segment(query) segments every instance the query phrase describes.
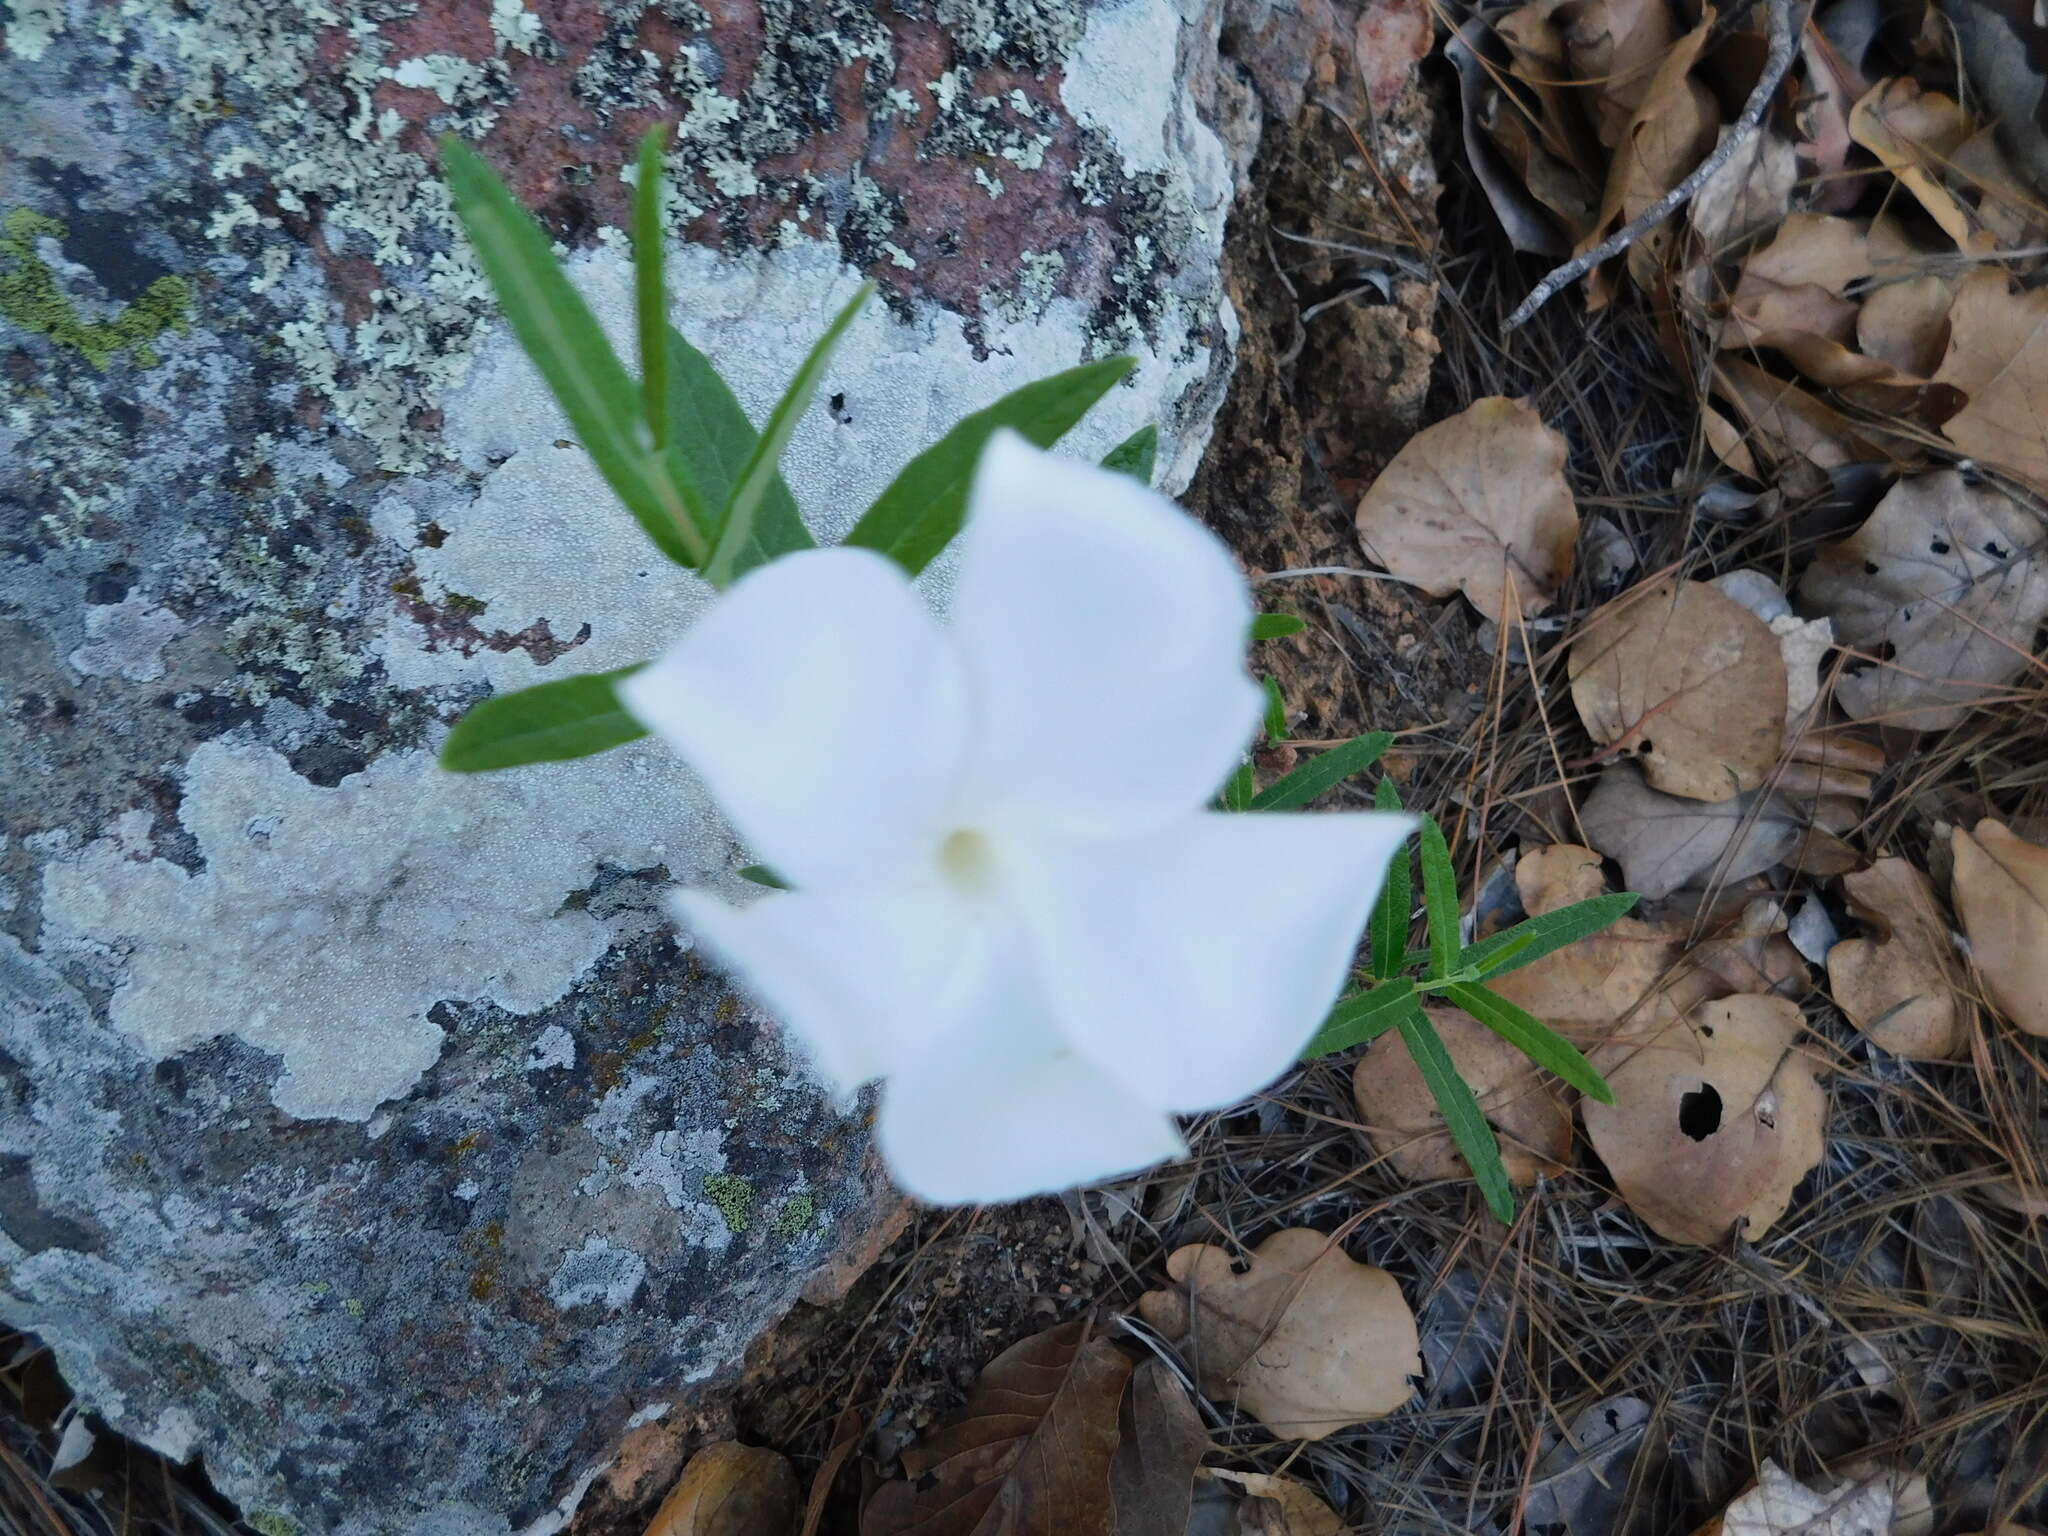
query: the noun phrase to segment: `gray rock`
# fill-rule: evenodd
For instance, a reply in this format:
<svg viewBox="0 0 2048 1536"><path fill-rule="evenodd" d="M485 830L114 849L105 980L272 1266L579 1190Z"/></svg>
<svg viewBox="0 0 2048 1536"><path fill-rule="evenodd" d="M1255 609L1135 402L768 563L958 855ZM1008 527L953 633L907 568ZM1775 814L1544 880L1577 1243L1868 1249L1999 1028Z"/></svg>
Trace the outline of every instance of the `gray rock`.
<svg viewBox="0 0 2048 1536"><path fill-rule="evenodd" d="M859 1244L870 1212L862 1114L826 1099L768 1022L701 969L659 910L671 882L728 884L744 858L687 772L646 742L590 760L471 780L439 774L432 755L451 721L487 692L649 656L688 622L704 591L659 558L608 495L490 310L430 162L441 129L476 139L556 232L601 317L619 333L629 304L620 170L649 121L674 122L675 321L719 360L758 419L828 315L866 274L885 292L842 351L785 464L807 516L827 538L949 421L1027 380L1113 350L1142 365L1074 440L1088 454L1157 421L1169 488L1193 474L1229 371L1234 322L1221 288L1222 221L1256 121L1241 81L1222 138L1211 125L1219 16L1201 0L758 0L571 3L434 1L14 0L0 58L0 541L0 1320L41 1333L84 1402L116 1428L178 1458L201 1451L216 1482L268 1530L544 1532L560 1524L625 1432L723 1377L819 1265Z"/></svg>

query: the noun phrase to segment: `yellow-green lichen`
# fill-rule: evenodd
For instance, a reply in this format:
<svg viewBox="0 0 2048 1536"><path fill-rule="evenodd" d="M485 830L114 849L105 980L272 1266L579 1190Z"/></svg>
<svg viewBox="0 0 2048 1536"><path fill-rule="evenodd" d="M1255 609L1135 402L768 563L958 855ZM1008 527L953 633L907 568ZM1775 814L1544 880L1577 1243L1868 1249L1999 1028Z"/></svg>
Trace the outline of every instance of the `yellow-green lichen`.
<svg viewBox="0 0 2048 1536"><path fill-rule="evenodd" d="M248 1512L245 1517L246 1523L265 1536L303 1536L303 1528L289 1517L277 1511L256 1509Z"/></svg>
<svg viewBox="0 0 2048 1536"><path fill-rule="evenodd" d="M786 1239L793 1239L806 1233L813 1225L816 1216L815 1201L808 1194L799 1194L785 1201L772 1229L775 1236Z"/></svg>
<svg viewBox="0 0 2048 1536"><path fill-rule="evenodd" d="M755 1196L754 1189L748 1181L735 1175L720 1173L708 1175L704 1180L704 1197L717 1208L732 1232L741 1233L748 1229Z"/></svg>
<svg viewBox="0 0 2048 1536"><path fill-rule="evenodd" d="M44 237L62 240L69 230L61 220L26 209L14 209L0 223L0 259L8 264L0 273L0 316L22 329L48 337L53 344L75 350L102 371L118 352L131 351L137 367L152 368L162 360L153 344L166 330L187 331L191 289L184 277L162 276L109 320L87 321L62 289L52 268L36 251L37 241Z"/></svg>

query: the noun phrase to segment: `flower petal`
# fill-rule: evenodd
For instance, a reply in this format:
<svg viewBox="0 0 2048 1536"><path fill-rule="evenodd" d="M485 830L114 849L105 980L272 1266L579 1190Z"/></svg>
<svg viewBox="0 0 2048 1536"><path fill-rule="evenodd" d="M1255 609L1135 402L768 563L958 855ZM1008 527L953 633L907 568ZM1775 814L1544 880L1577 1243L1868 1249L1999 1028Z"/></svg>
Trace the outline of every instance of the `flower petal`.
<svg viewBox="0 0 2048 1536"><path fill-rule="evenodd" d="M946 636L893 563L869 551L837 548L791 554L755 570L725 591L666 654L619 685L623 704L696 768L752 853L798 887L863 883L931 852L952 798L964 752L967 716L960 668Z"/></svg>
<svg viewBox="0 0 2048 1536"><path fill-rule="evenodd" d="M1008 959L986 966L957 1023L900 1067L884 1087L877 1139L898 1186L920 1199L939 1204L996 1203L1091 1183L1185 1153L1185 1145L1169 1117L1065 1047L1052 1025L1042 993L1016 945Z"/></svg>
<svg viewBox="0 0 2048 1536"><path fill-rule="evenodd" d="M1235 1104L1273 1080L1296 1060L1346 981L1363 925L1394 853L1417 823L1410 815L1370 813L1200 814L1130 842L1043 846L1021 872L1016 891L1032 933L1045 984L1075 1049L1140 1093L1181 1113Z"/></svg>
<svg viewBox="0 0 2048 1536"><path fill-rule="evenodd" d="M1040 451L1012 432L993 437L977 468L950 617L977 702L978 732L966 781L967 791L986 813L1016 809L1083 835L1128 835L1205 805L1235 766L1261 712L1261 694L1244 670L1251 605L1247 584L1221 541L1172 504L1124 475Z"/></svg>
<svg viewBox="0 0 2048 1536"><path fill-rule="evenodd" d="M700 891L672 892L672 904L681 926L704 942L741 985L807 1047L823 1075L844 1091L895 1069L955 1018L985 952L962 909L937 885L849 898L807 891L772 894L738 909Z"/></svg>

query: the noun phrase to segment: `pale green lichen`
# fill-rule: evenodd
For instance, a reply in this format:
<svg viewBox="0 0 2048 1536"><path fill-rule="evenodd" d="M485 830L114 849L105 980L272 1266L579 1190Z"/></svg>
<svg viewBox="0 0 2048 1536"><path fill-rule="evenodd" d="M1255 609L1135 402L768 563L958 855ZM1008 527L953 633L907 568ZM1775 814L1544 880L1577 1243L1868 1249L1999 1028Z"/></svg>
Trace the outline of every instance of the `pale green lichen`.
<svg viewBox="0 0 2048 1536"><path fill-rule="evenodd" d="M265 1536L304 1536L303 1527L281 1512L263 1509L256 1509L248 1512L244 1517L247 1524Z"/></svg>
<svg viewBox="0 0 2048 1536"><path fill-rule="evenodd" d="M131 352L136 366L150 369L162 361L153 343L167 331L185 332L189 329L190 287L184 278L172 275L159 277L140 295L107 320L88 321L60 286L56 273L36 250L40 239L63 240L69 229L61 220L26 209L14 209L0 223L0 259L8 263L0 273L0 316L23 330L47 337L54 345L75 351L102 372L119 352Z"/></svg>
<svg viewBox="0 0 2048 1536"><path fill-rule="evenodd" d="M730 1231L737 1234L747 1231L756 1197L752 1184L737 1175L717 1173L705 1176L703 1184L705 1198L718 1209Z"/></svg>
<svg viewBox="0 0 2048 1536"><path fill-rule="evenodd" d="M812 1228L816 1218L815 1202L811 1196L801 1193L785 1201L771 1230L775 1236L788 1240L801 1236Z"/></svg>
<svg viewBox="0 0 2048 1536"><path fill-rule="evenodd" d="M64 0L13 0L10 18L4 30L5 50L31 62L40 61L54 39L69 27Z"/></svg>

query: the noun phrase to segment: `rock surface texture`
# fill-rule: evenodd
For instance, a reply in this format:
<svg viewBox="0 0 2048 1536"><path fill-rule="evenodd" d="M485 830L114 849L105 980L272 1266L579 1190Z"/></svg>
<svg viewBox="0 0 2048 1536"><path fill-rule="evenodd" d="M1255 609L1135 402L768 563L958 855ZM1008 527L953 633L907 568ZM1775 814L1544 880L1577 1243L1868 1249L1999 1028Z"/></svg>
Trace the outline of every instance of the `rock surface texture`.
<svg viewBox="0 0 2048 1536"><path fill-rule="evenodd" d="M829 314L869 275L884 292L842 350L784 465L805 514L827 539L951 420L1025 381L1109 351L1142 363L1074 440L1093 453L1155 421L1169 490L1194 476L1235 357L1223 227L1270 102L1252 71L1219 54L1221 0L125 0L13 0L0 33L0 550L0 1321L40 1333L88 1408L173 1457L202 1452L218 1486L270 1532L551 1531L631 1431L727 1374L818 1268L862 1244L875 1203L862 1112L825 1099L765 1019L699 966L658 905L669 883L731 882L744 860L686 772L647 742L582 762L461 780L433 767L447 724L487 692L649 656L686 623L705 593L658 557L604 489L490 309L434 169L441 131L475 140L553 231L586 293L625 346L624 166L647 125L671 123L674 320L721 364L757 420ZM1315 36L1349 45L1351 19L1314 4ZM1286 34L1297 77L1314 50Z"/></svg>

